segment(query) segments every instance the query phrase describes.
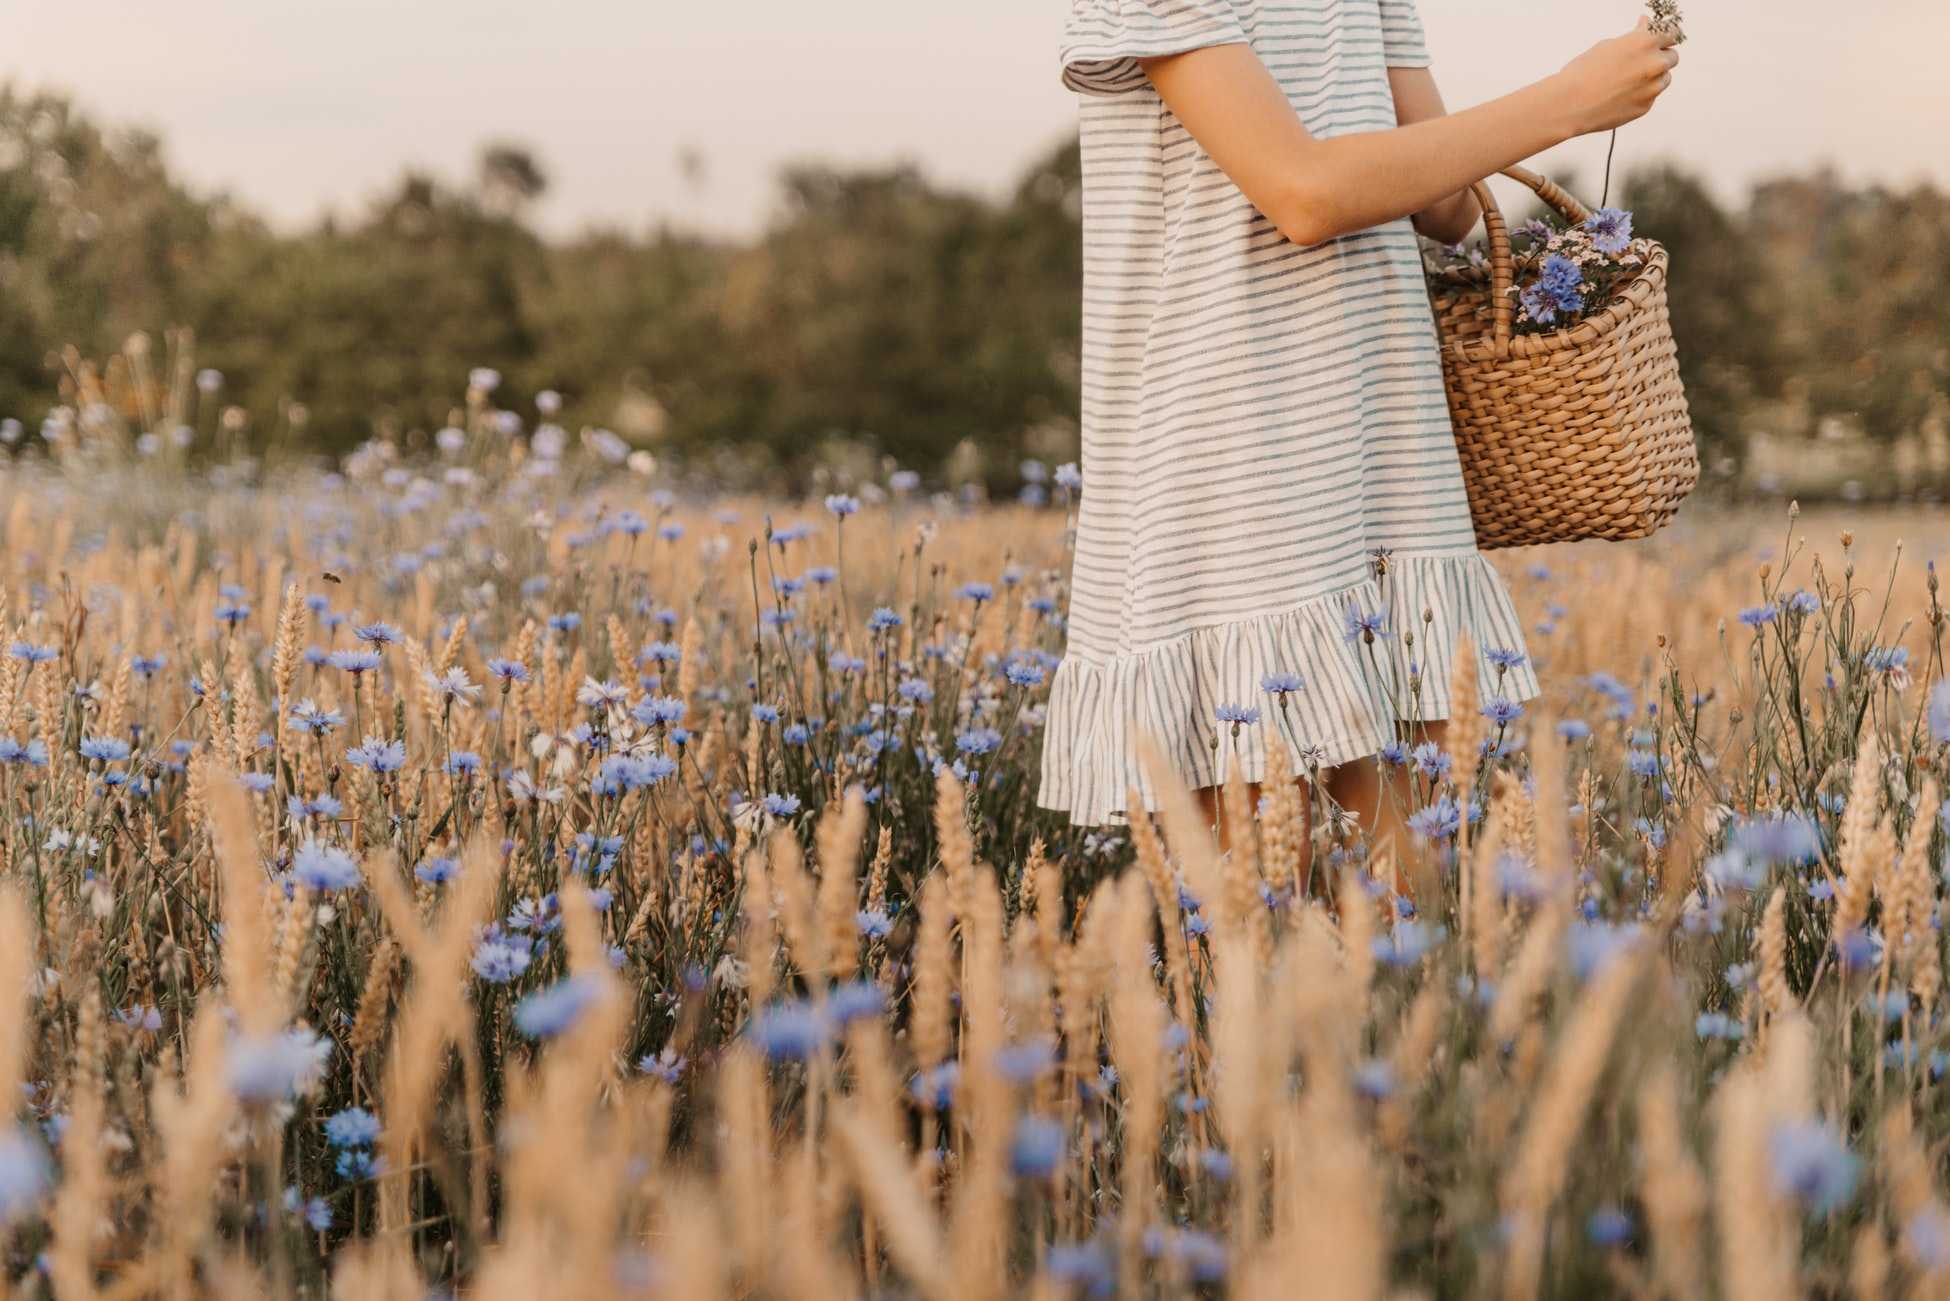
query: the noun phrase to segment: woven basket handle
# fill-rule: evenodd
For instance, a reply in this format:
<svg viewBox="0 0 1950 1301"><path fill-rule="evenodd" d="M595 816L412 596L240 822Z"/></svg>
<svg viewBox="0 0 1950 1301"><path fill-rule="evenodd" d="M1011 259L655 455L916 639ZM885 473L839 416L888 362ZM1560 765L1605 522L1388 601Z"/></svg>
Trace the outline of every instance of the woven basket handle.
<svg viewBox="0 0 1950 1301"><path fill-rule="evenodd" d="M1511 292L1515 279L1514 261L1507 222L1486 182L1478 182L1472 188L1482 208L1489 246L1493 338L1499 350L1507 349L1513 330L1515 310ZM1589 220L1590 210L1567 192L1546 178L1525 168L1514 166L1501 173L1528 187L1573 225Z"/></svg>

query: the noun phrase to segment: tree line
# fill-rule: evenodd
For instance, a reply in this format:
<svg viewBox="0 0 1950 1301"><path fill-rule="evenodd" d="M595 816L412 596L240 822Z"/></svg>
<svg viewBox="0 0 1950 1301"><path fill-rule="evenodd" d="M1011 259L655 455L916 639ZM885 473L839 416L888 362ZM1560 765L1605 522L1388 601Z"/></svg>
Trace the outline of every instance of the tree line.
<svg viewBox="0 0 1950 1301"><path fill-rule="evenodd" d="M1081 268L1078 152L1073 140L1032 161L1010 193L992 200L942 187L912 166L849 170L807 165L784 170L777 215L758 238L734 242L664 226L545 240L528 215L547 182L539 161L507 145L484 150L477 175L460 182L409 172L355 216L280 231L230 197L199 193L173 176L153 134L102 127L61 96L0 88L0 413L33 426L64 394L74 359L116 355L131 335L179 327L194 338L195 365L222 373L221 402L251 412L247 438L333 454L374 436L423 440L451 419L472 367L499 370L511 395L559 391L567 423L604 426L700 474L733 481L794 480L847 456L1006 484L1022 459L1075 456ZM1950 387L1950 197L1936 187L1850 187L1829 170L1766 182L1729 206L1686 170L1660 164L1625 177L1620 200L1672 252L1674 325L1708 465L1730 470L1756 426L1780 437L1827 431L1875 440L1943 438Z"/></svg>

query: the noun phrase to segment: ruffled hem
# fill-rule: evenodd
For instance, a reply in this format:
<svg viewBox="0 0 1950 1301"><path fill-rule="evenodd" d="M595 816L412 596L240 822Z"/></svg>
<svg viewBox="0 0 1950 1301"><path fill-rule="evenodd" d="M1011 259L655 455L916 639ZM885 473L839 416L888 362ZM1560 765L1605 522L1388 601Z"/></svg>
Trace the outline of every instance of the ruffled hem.
<svg viewBox="0 0 1950 1301"><path fill-rule="evenodd" d="M1396 721L1435 721L1450 717L1450 671L1458 632L1467 632L1476 651L1482 698L1533 699L1540 690L1513 604L1497 572L1480 552L1391 554L1377 577L1272 615L1195 630L1169 643L1097 663L1067 655L1054 673L1047 715L1038 803L1068 813L1076 826L1123 823L1128 791L1136 790L1148 811L1157 809L1156 793L1141 771L1139 739L1152 736L1180 781L1193 788L1221 785L1237 770L1248 783L1264 780L1272 741L1283 743L1295 771L1334 766L1374 754L1394 739ZM1385 637L1347 636L1351 620L1380 614ZM1217 717L1226 705L1258 710L1258 722L1235 728ZM1268 677L1297 674L1302 686L1282 695L1267 690Z"/></svg>

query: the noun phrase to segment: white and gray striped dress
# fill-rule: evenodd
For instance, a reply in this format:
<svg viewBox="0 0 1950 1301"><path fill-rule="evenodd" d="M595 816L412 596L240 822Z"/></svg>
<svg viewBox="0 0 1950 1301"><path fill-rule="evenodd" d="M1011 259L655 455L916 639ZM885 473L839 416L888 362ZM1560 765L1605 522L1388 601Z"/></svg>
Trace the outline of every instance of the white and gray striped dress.
<svg viewBox="0 0 1950 1301"><path fill-rule="evenodd" d="M1387 67L1429 63L1414 0L1073 0L1060 51L1064 83L1081 94L1084 230L1082 485L1065 657L1052 679L1039 802L1089 826L1122 820L1130 789L1155 808L1137 751L1149 732L1190 786L1263 778L1269 745L1285 744L1298 772L1373 755L1394 739L1396 720L1448 718L1449 667L1459 631L1476 646L1484 695L1528 700L1539 687L1524 653L1521 625L1498 574L1477 550L1448 414L1416 238L1407 219L1306 249L1287 241L1201 149L1157 95L1135 59L1227 43L1249 43L1278 80L1311 133L1322 138L1396 126ZM1217 716L1225 705L1260 709L1260 721L1234 731ZM1349 635L1350 621L1380 616L1383 636ZM1301 689L1277 695L1278 675L1297 675Z"/></svg>

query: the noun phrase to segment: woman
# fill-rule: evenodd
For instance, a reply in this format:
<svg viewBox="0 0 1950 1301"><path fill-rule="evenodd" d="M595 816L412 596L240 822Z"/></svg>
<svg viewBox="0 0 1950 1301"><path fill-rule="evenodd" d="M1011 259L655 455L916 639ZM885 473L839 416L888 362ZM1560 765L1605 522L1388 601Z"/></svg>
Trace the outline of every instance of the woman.
<svg viewBox="0 0 1950 1301"><path fill-rule="evenodd" d="M1439 739L1457 638L1475 646L1483 696L1521 702L1539 691L1507 591L1476 546L1449 420L1415 233L1459 242L1480 217L1470 184L1562 141L1640 118L1670 83L1679 55L1646 26L1596 46L1552 77L1466 112L1446 115L1412 0L1073 0L1062 49L1062 79L1080 94L1084 200L1083 480L1066 655L1053 680L1039 800L1085 826L1121 820L1130 790L1155 808L1138 749L1148 735L1185 784L1209 792L1235 772L1255 784L1266 774L1270 746L1284 745L1297 773L1319 766L1332 798L1373 829L1382 799L1376 755L1402 740Z"/></svg>

